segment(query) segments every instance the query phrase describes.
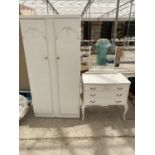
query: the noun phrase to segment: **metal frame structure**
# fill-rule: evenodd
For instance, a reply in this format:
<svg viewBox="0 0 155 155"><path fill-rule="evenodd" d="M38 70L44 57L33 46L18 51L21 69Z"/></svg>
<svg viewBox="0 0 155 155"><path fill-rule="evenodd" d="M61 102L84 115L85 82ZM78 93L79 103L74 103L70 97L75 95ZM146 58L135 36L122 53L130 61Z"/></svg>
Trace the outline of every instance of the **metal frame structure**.
<svg viewBox="0 0 155 155"><path fill-rule="evenodd" d="M91 4L95 1L93 0L88 0L88 2L84 8L84 9L81 14L82 17L84 14L88 9L89 7L90 9Z"/></svg>
<svg viewBox="0 0 155 155"><path fill-rule="evenodd" d="M117 28L118 22L119 8L120 0L117 0L117 5L116 16L114 28L113 39L112 43L113 45L114 47L115 45L115 41L117 33Z"/></svg>
<svg viewBox="0 0 155 155"><path fill-rule="evenodd" d="M33 8L36 10L36 14L42 15L51 14L81 14L82 19L88 21L87 17L88 11L89 10L90 10L89 17L90 20L99 19L97 20L103 21L108 18L112 20L114 20L115 16L115 13L117 9L116 4L117 0L18 0L21 2L19 3ZM119 8L121 8L119 11L119 15L118 20L124 18L122 19L128 20L128 15L130 8L130 2L135 0L120 0L120 3ZM131 14L131 21L134 17L134 14ZM132 10L134 10L134 5L133 8ZM91 5L91 9L90 7Z"/></svg>
<svg viewBox="0 0 155 155"><path fill-rule="evenodd" d="M131 1L131 4L129 17L127 30L127 37L129 33L130 24L130 21L132 9L132 5L133 1Z"/></svg>
<svg viewBox="0 0 155 155"><path fill-rule="evenodd" d="M104 16L112 12L112 13L116 13L113 11L117 10L115 11L117 12L118 9L128 4L129 3L133 2L135 0L131 0L123 4L118 7L118 6L115 8L105 13L98 18L99 19L104 17L102 16ZM120 11L122 11L121 9ZM120 2L119 1L119 3L120 3ZM128 8L128 7L127 6L127 8Z"/></svg>
<svg viewBox="0 0 155 155"><path fill-rule="evenodd" d="M49 0L43 0L47 7L47 12L49 15L48 6L50 6L53 11L53 15L55 11L56 14L60 14L58 12Z"/></svg>
<svg viewBox="0 0 155 155"><path fill-rule="evenodd" d="M20 0L20 4L29 4L29 6L40 2L40 5L37 6L40 7L40 10L43 10L44 14L74 14L73 10L74 12L74 9L77 15L77 11L76 9L80 10L81 17L82 21L113 21L115 22L113 35L113 39L112 41L113 45L115 45L115 41L117 34L117 29L118 21L128 21L127 34L128 36L130 25L130 21L133 20L134 20L134 11L135 13L134 6L134 0L76 0L78 1L72 0L68 0L70 1L64 0ZM106 5L107 3L107 7L106 7L102 5ZM66 12L62 12L66 10L64 9L68 10ZM41 5L45 4L44 5L44 6ZM110 7L111 9L111 10L109 9ZM27 3L30 2L32 3ZM91 16L94 15L96 16ZM99 9L99 13L98 11Z"/></svg>

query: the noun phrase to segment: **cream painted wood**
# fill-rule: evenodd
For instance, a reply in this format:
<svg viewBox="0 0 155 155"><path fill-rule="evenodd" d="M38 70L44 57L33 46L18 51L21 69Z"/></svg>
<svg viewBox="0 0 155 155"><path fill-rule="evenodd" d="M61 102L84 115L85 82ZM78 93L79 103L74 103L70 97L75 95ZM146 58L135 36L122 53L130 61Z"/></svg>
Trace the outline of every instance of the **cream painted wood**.
<svg viewBox="0 0 155 155"><path fill-rule="evenodd" d="M92 85L97 84L105 84L103 85L108 84L114 84L112 85L117 84L125 84L130 83L129 79L128 81L126 77L119 73L117 74L83 74L83 80L84 84L94 84Z"/></svg>
<svg viewBox="0 0 155 155"><path fill-rule="evenodd" d="M50 81L49 60L44 58L48 56L47 49L47 45L46 28L45 26L46 24L44 20L21 20L20 23L21 23L21 27L23 40L25 52L27 66L28 70L28 74L29 78L31 91L32 95L33 106L35 114L35 116L44 116L44 114L49 115L47 116L52 116L53 112L53 106L52 108L53 102L51 94L53 94L52 93L50 85L51 85Z"/></svg>
<svg viewBox="0 0 155 155"><path fill-rule="evenodd" d="M85 92L84 97L87 98L108 98L115 97L120 98L125 97L129 94L128 93L127 91L116 92L118 91L110 91L112 93L109 93L109 91L101 91L103 92Z"/></svg>
<svg viewBox="0 0 155 155"><path fill-rule="evenodd" d="M128 101L128 94L130 83L131 82L127 79L121 74L86 74L86 73L82 75L83 83L83 103L81 107L82 113L82 119L84 119L85 115L85 107L88 106L94 106L92 105L98 106L102 106L119 105L123 105L124 107L123 119L125 120L125 116L127 112L128 108L127 99Z"/></svg>
<svg viewBox="0 0 155 155"><path fill-rule="evenodd" d="M111 98L84 98L84 101L85 105L98 105L102 106L113 105L122 105L126 104L127 99L125 98L118 98L115 97Z"/></svg>
<svg viewBox="0 0 155 155"><path fill-rule="evenodd" d="M56 19L55 22L56 43L57 56L58 70L59 85L60 105L60 113L63 114L75 114L79 115L79 95L76 94L80 94L79 84L80 76L80 31L79 26L80 28L80 24L79 20L73 19Z"/></svg>
<svg viewBox="0 0 155 155"><path fill-rule="evenodd" d="M46 19L46 24L47 30L46 28L47 34L47 41L48 51L48 55L50 62L49 60L49 65L51 80L51 84L52 84L51 86L52 92L51 96L53 96L53 103L57 103L58 104L53 104L54 115L55 117L59 117L59 97L58 82L59 82L57 76L58 78L57 69L58 69L57 65L57 61L56 57L57 57L56 53L55 36L54 24L54 20L48 19Z"/></svg>
<svg viewBox="0 0 155 155"><path fill-rule="evenodd" d="M20 21L23 39L24 45L29 78L32 95L32 101L34 109L35 116L42 117L55 117L76 118L80 118L80 98L79 94L80 82L80 17L78 16L21 16Z"/></svg>
<svg viewBox="0 0 155 155"><path fill-rule="evenodd" d="M105 91L103 92L108 91L113 91L120 92L124 92L124 90L128 90L128 85L122 84L117 85L115 84L111 85L107 84L101 85L102 84L95 85L97 84L85 84L84 86L84 90L88 91L89 92L99 92L103 91L101 92Z"/></svg>

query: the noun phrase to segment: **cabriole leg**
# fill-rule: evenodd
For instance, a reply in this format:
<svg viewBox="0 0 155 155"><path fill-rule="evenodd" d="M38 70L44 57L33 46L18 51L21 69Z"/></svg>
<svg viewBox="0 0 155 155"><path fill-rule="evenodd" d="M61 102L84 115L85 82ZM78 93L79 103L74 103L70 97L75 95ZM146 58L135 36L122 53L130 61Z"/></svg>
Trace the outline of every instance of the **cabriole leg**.
<svg viewBox="0 0 155 155"><path fill-rule="evenodd" d="M127 119L125 117L128 110L128 104L124 104L126 105L123 105L124 107L123 120Z"/></svg>
<svg viewBox="0 0 155 155"><path fill-rule="evenodd" d="M83 105L81 106L82 114L82 120L84 120L85 116L85 106Z"/></svg>

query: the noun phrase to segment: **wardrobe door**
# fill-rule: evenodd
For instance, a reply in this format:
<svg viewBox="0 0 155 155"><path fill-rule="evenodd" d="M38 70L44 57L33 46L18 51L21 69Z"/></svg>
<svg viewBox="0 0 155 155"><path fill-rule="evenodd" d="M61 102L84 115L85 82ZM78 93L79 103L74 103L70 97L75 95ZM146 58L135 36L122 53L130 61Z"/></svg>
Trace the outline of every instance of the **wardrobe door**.
<svg viewBox="0 0 155 155"><path fill-rule="evenodd" d="M66 19L60 18L62 19L55 19L55 27L56 47L57 58L58 72L58 77L59 97L59 109L60 115L66 115L66 117L79 117L79 100L80 92L79 94L80 78L80 18L64 18Z"/></svg>
<svg viewBox="0 0 155 155"><path fill-rule="evenodd" d="M49 67L47 42L46 27L46 20L40 19L27 19L21 18L20 23L21 23L21 27L23 39L25 53L29 79L32 96L32 102L34 110L36 116L43 116L45 117L52 116L52 111L53 113L52 106L52 96L51 87L50 72Z"/></svg>

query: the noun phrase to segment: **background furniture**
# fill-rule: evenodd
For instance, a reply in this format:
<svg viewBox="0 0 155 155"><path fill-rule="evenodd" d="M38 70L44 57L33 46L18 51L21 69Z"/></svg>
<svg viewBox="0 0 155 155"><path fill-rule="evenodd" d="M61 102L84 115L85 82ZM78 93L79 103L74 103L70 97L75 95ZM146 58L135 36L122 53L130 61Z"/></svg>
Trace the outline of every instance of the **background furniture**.
<svg viewBox="0 0 155 155"><path fill-rule="evenodd" d="M86 46L84 47L85 46L81 47L81 72L84 72L89 70L90 68L90 62L91 50L91 46Z"/></svg>
<svg viewBox="0 0 155 155"><path fill-rule="evenodd" d="M27 66L28 70L28 75L30 83L30 87L32 95L32 101L34 112L36 117L55 117L76 118L80 117L79 97L80 87L80 16L21 16L20 19L21 28L24 46Z"/></svg>
<svg viewBox="0 0 155 155"><path fill-rule="evenodd" d="M125 116L127 112L128 108L128 101L127 103L128 98L128 94L129 90L130 82L126 77L121 74L88 74L84 73L83 75L82 73L83 87L83 102L81 107L82 111L82 120L84 119L85 115L85 107L87 106L91 106L95 105L100 106L119 105L123 105L124 107L124 111L123 118L125 121Z"/></svg>

